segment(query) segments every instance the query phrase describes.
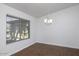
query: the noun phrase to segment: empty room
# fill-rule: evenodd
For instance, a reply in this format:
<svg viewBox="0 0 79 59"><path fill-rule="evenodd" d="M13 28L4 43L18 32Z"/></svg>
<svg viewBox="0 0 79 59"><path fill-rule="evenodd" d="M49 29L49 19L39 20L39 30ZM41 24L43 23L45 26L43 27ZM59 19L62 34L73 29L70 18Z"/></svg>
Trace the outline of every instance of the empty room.
<svg viewBox="0 0 79 59"><path fill-rule="evenodd" d="M0 56L79 56L79 3L0 3Z"/></svg>

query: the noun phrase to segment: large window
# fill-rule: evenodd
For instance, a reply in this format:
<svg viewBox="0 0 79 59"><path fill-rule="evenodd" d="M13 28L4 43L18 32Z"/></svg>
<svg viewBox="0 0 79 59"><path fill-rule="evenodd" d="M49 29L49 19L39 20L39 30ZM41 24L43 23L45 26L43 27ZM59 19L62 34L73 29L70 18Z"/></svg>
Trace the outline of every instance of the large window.
<svg viewBox="0 0 79 59"><path fill-rule="evenodd" d="M10 43L22 40L27 39L31 38L30 37L30 22L31 21L20 18L9 15L5 16L7 17L6 20L7 20L6 23L6 43Z"/></svg>

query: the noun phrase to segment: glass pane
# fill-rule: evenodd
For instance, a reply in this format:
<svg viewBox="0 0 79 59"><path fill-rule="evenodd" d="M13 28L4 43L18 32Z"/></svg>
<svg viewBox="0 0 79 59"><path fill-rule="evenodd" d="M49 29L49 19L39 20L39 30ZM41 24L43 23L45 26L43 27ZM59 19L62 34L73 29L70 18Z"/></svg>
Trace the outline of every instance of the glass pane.
<svg viewBox="0 0 79 59"><path fill-rule="evenodd" d="M14 18L10 17L7 16L7 17L6 30L6 35L7 43L15 42L16 40L16 36L15 36L18 31L19 33L19 19Z"/></svg>
<svg viewBox="0 0 79 59"><path fill-rule="evenodd" d="M21 20L21 29L20 27L21 35L21 39L27 39L28 37L28 32L29 34L28 29L28 22L24 20Z"/></svg>

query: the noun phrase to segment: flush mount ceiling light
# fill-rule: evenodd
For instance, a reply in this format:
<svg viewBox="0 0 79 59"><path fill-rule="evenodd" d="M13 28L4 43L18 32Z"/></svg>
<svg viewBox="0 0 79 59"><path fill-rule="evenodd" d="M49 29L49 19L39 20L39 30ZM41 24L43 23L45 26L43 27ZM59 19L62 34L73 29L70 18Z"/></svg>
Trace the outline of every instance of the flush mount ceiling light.
<svg viewBox="0 0 79 59"><path fill-rule="evenodd" d="M52 24L53 23L53 19L47 18L45 18L44 21L45 24Z"/></svg>

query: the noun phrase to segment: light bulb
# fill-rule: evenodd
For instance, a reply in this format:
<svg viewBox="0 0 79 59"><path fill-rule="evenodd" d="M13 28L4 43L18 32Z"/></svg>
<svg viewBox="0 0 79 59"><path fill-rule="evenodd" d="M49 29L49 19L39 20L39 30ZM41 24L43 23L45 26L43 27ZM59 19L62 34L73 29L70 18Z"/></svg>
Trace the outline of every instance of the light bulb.
<svg viewBox="0 0 79 59"><path fill-rule="evenodd" d="M44 23L47 23L48 22L47 17L45 20L44 18Z"/></svg>
<svg viewBox="0 0 79 59"><path fill-rule="evenodd" d="M49 19L49 23L52 23L54 21L51 19Z"/></svg>

